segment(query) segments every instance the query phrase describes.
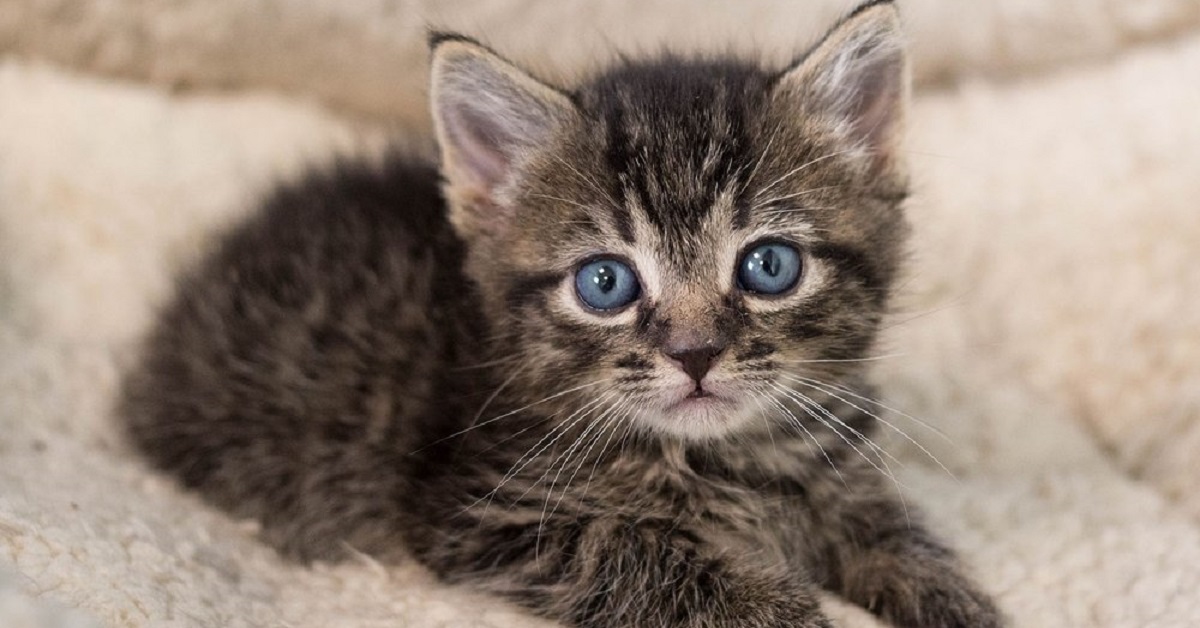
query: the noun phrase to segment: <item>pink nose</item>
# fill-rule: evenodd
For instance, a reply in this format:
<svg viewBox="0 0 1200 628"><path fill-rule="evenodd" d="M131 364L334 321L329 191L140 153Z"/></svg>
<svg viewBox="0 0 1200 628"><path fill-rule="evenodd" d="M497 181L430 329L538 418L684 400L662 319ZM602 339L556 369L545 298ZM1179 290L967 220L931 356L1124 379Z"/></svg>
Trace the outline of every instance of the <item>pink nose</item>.
<svg viewBox="0 0 1200 628"><path fill-rule="evenodd" d="M682 370L696 382L700 383L724 350L724 346L705 345L705 346L684 347L674 350L665 350L664 353L673 361L677 363Z"/></svg>

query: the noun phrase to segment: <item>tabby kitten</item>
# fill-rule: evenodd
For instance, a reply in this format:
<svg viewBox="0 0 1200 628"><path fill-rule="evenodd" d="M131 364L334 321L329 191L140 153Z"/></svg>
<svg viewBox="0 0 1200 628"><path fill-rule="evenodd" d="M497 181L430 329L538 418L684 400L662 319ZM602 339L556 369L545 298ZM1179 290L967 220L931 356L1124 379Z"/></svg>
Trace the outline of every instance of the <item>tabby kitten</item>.
<svg viewBox="0 0 1200 628"><path fill-rule="evenodd" d="M336 558L352 548L390 561L412 555L444 579L500 594L540 615L579 627L829 627L816 601L818 588L832 591L901 627L990 627L1003 623L989 599L967 580L952 553L907 515L885 474L886 459L868 438L874 425L862 364L877 334L902 252L906 179L898 148L906 103L906 63L893 4L878 0L859 7L791 68L769 73L742 61L675 58L623 63L569 92L545 85L470 39L446 34L433 38L432 106L442 153L441 171L412 157L393 156L380 165L347 164L280 191L181 283L125 384L122 409L134 441L154 463L233 514L261 519L267 540L303 560Z"/></svg>

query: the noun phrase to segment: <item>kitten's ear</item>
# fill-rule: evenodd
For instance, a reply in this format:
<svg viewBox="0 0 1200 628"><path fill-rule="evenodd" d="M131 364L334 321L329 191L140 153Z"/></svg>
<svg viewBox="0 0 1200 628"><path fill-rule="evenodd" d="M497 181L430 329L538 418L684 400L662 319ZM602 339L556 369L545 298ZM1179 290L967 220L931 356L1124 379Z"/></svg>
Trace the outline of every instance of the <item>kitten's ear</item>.
<svg viewBox="0 0 1200 628"><path fill-rule="evenodd" d="M909 89L908 68L898 11L890 0L872 0L861 5L838 24L803 58L779 77L775 93L794 105L799 113L828 121L843 136L841 140L863 148L873 174L895 173L902 174L899 156Z"/></svg>
<svg viewBox="0 0 1200 628"><path fill-rule="evenodd" d="M544 145L558 127L571 117L575 108L566 95L540 82L476 42L456 35L438 34L431 37L432 58L431 87L432 112L441 151L443 172L459 205L471 207L472 212L504 212L503 187L514 180L524 159ZM491 222L504 219L502 215L466 217ZM474 225L488 230L488 224Z"/></svg>

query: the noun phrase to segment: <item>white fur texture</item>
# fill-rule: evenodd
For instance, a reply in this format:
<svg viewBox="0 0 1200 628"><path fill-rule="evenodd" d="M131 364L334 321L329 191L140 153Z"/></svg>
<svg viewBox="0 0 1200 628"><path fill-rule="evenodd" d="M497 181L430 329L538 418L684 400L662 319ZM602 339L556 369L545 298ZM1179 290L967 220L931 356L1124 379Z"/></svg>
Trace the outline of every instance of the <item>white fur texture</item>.
<svg viewBox="0 0 1200 628"><path fill-rule="evenodd" d="M904 462L907 494L960 549L1018 626L1200 626L1200 462L1200 136L1200 32L1093 62L1023 80L982 81L921 93L911 114L911 155L919 191L911 206L916 254L903 308L880 353L901 355L878 361L888 403L935 424L954 440L951 445L899 416L886 417L915 436L957 476L956 481L900 437L888 443ZM385 568L367 559L307 568L281 561L253 538L253 526L232 521L144 469L116 436L108 409L120 365L169 287L171 273L199 253L212 232L244 212L270 181L337 151L377 149L381 131L350 125L313 105L264 95L170 96L159 90L75 76L11 58L0 59L0 626L308 626L525 627L536 623L494 600L438 585L416 565ZM1145 10L1152 17L1191 15L1192 2L1098 3L1110 12ZM829 611L851 628L878 625L863 613L830 598ZM1035 15L1047 5L1081 7L1087 2L1039 3L1012 1L1003 11ZM13 8L57 3L15 0L0 7L0 23ZM963 32L925 36L967 40ZM1101 24L1094 41L1109 41Z"/></svg>

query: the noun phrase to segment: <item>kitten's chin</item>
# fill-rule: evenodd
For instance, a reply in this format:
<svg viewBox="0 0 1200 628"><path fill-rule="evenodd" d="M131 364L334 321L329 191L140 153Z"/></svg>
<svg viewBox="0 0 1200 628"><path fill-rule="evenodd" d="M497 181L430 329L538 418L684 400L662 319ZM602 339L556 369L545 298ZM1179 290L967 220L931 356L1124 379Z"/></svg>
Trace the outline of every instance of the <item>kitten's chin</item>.
<svg viewBox="0 0 1200 628"><path fill-rule="evenodd" d="M669 401L658 411L644 414L643 419L651 424L654 430L683 440L706 441L720 439L744 429L756 416L754 406L738 399L738 395L725 393L700 396L686 396Z"/></svg>

